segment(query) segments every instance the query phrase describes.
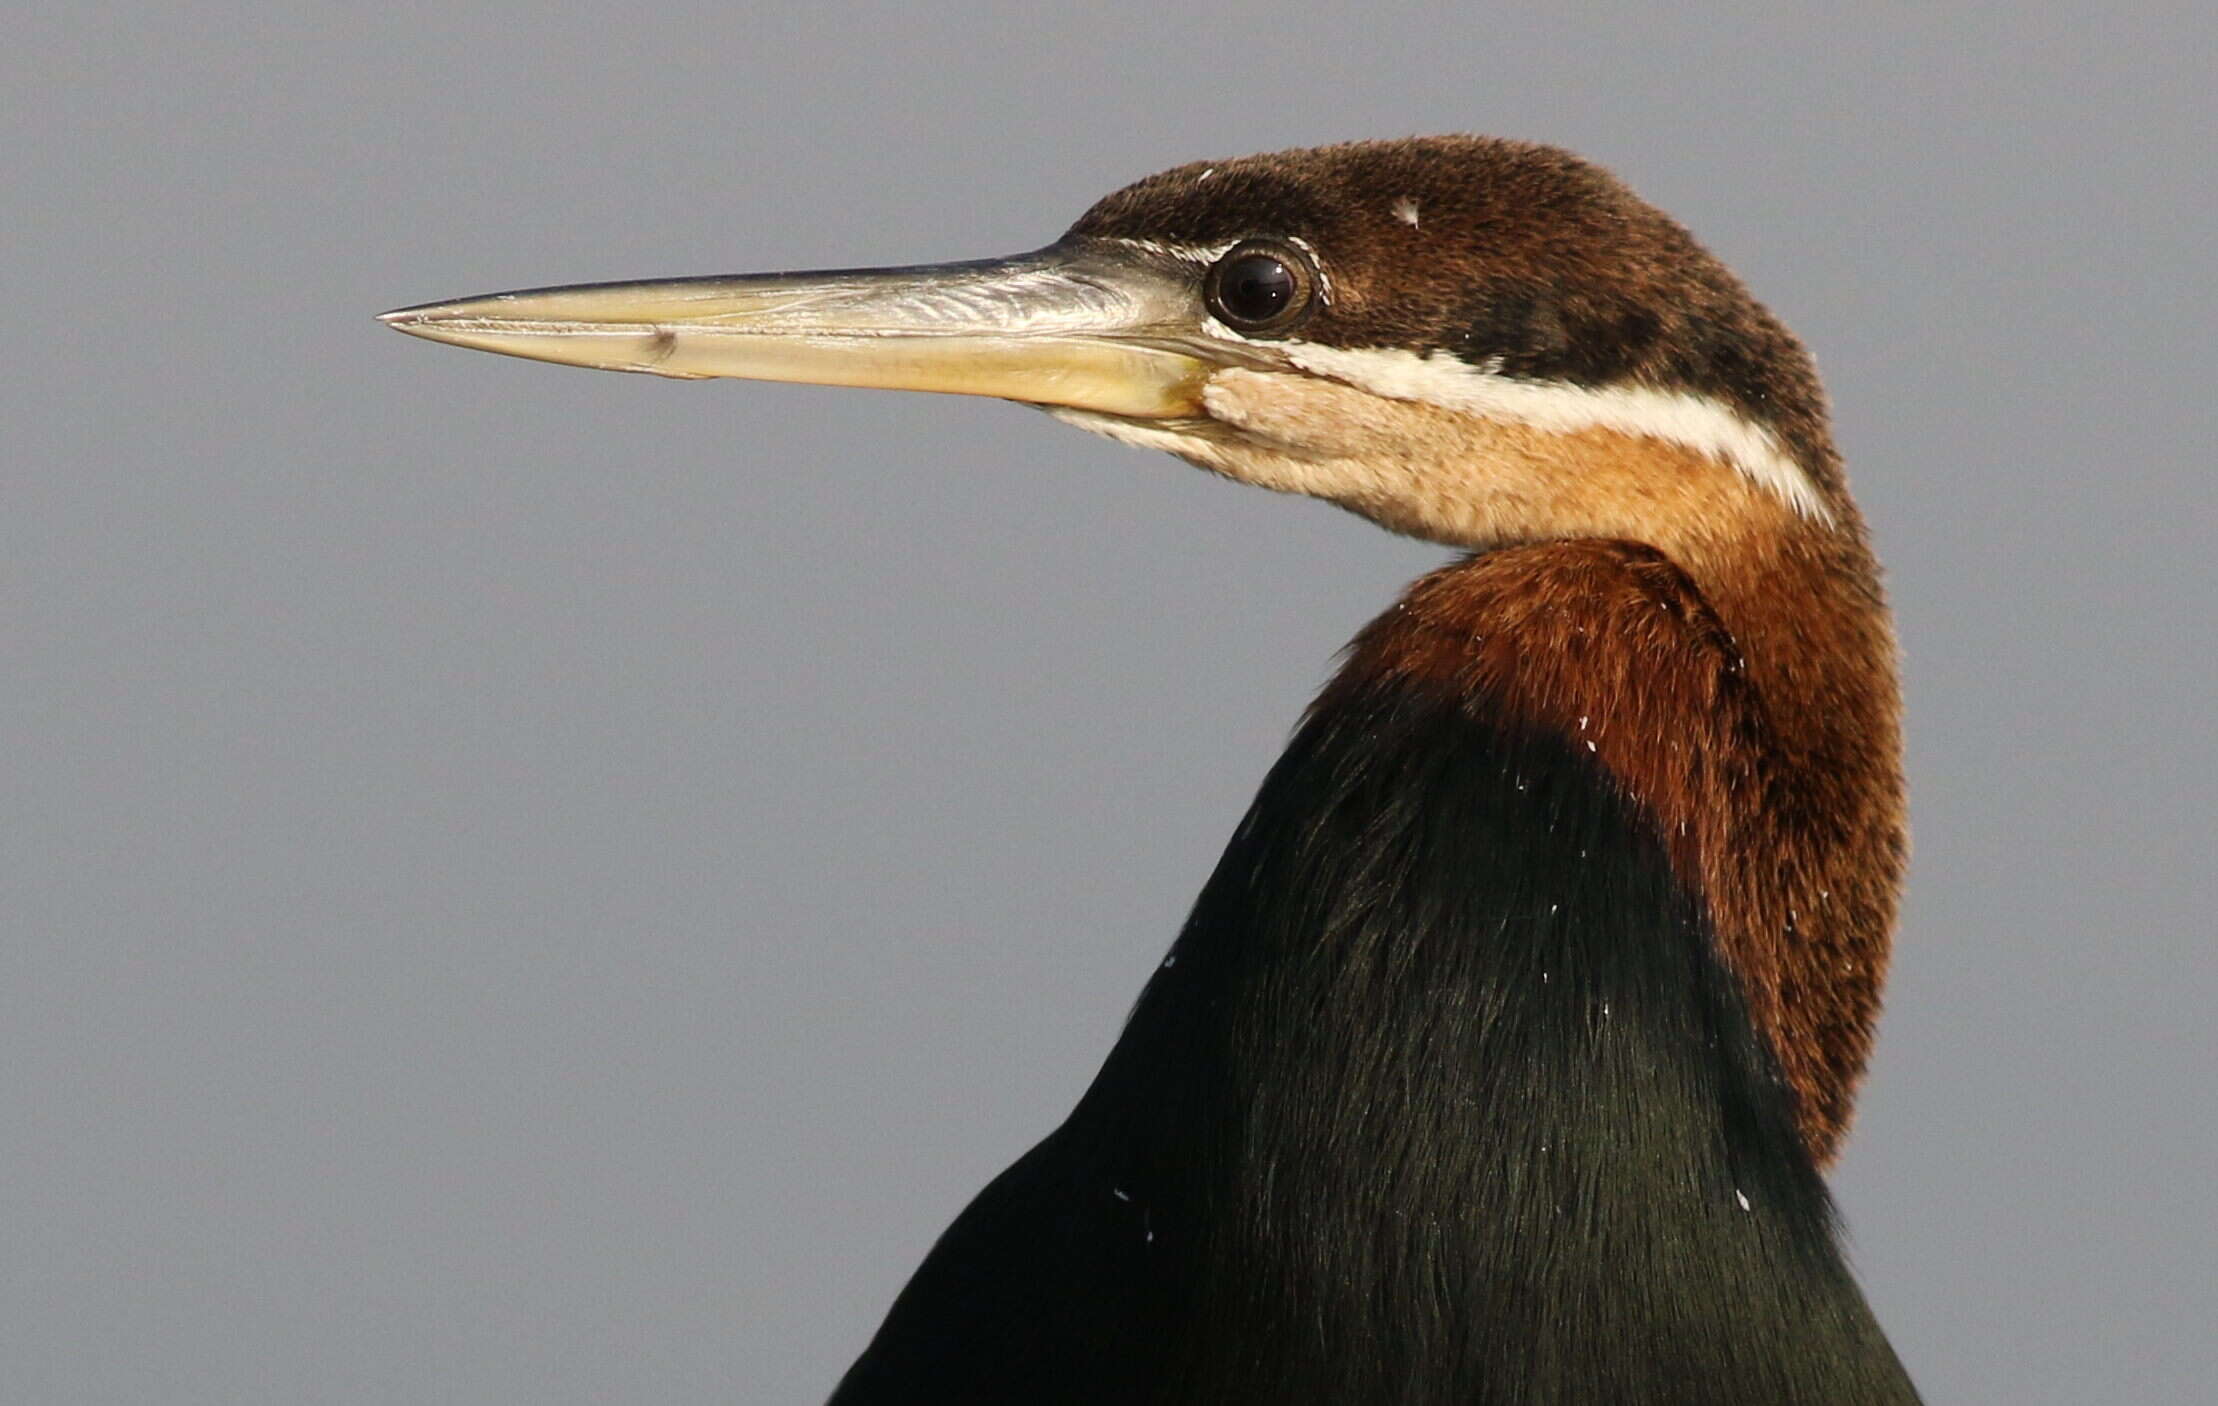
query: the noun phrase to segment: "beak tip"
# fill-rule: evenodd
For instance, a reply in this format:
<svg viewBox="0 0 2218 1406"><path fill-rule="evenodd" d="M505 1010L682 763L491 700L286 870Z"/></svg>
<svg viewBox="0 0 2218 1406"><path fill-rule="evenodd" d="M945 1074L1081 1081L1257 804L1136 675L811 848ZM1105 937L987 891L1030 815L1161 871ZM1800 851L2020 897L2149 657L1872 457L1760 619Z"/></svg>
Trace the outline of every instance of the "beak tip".
<svg viewBox="0 0 2218 1406"><path fill-rule="evenodd" d="M411 337L434 341L450 341L452 336L442 335L450 331L453 308L447 305L424 305L397 309L377 314L376 319L380 324Z"/></svg>
<svg viewBox="0 0 2218 1406"><path fill-rule="evenodd" d="M422 307L405 307L376 314L377 320L384 325L404 332L414 330L430 316L430 309Z"/></svg>

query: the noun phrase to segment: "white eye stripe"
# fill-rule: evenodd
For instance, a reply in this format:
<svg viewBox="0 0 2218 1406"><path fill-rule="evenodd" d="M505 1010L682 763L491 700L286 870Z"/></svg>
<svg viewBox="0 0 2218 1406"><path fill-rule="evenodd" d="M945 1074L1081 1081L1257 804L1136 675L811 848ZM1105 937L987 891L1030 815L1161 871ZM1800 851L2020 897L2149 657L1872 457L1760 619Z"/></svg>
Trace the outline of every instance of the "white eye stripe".
<svg viewBox="0 0 2218 1406"><path fill-rule="evenodd" d="M1118 237L1113 242L1144 252L1205 266L1213 263L1225 253L1244 241L1230 240L1211 245L1177 243L1136 238Z"/></svg>
<svg viewBox="0 0 2218 1406"><path fill-rule="evenodd" d="M1321 305L1329 307L1333 300L1333 289L1329 271L1314 245L1300 236L1285 236L1284 241L1302 251L1307 257L1316 280L1318 301Z"/></svg>
<svg viewBox="0 0 2218 1406"><path fill-rule="evenodd" d="M1205 244L1181 243L1118 236L1114 241L1133 249L1163 257L1169 257L1204 267L1211 265L1240 244L1251 242L1249 238ZM1333 302L1333 288L1330 273L1313 244L1300 236L1270 236L1303 251L1316 277L1319 301L1328 307Z"/></svg>
<svg viewBox="0 0 2218 1406"><path fill-rule="evenodd" d="M1174 258L1204 268L1212 266L1228 252L1254 240L1242 239L1206 244L1178 243L1116 236L1112 242L1156 256ZM1330 273L1311 242L1298 236L1283 236L1283 242L1299 249L1306 255L1315 279L1317 300L1320 306L1331 307L1334 296ZM1249 343L1252 339L1235 331L1205 310L1199 327L1204 333L1220 340Z"/></svg>
<svg viewBox="0 0 2218 1406"><path fill-rule="evenodd" d="M1834 519L1805 468L1785 450L1772 432L1715 400L1694 394L1626 386L1587 388L1562 383L1519 380L1500 374L1497 362L1475 367L1443 352L1423 355L1397 348L1344 349L1304 342L1285 342L1279 349L1297 366L1387 398L1428 403L1467 414L1516 422L1560 434L1600 428L1674 443L1729 464L1751 480L1774 493L1807 518L1831 527Z"/></svg>

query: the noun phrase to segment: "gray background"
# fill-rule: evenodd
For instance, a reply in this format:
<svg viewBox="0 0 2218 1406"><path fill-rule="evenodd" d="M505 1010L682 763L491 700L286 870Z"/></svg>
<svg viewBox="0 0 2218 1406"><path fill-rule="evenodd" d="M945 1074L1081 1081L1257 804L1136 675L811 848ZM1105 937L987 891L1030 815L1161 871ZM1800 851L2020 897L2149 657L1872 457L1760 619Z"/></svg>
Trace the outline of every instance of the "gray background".
<svg viewBox="0 0 2218 1406"><path fill-rule="evenodd" d="M1817 348L1906 638L1918 852L1879 1056L1837 1186L1880 1317L1935 1402L2206 1401L2218 1364L2213 1175L2212 680L2214 25L2209 6L1865 6L1865 17L1484 6L1355 20L1327 6L853 12L719 3L582 18L474 5L250 21L207 8L67 6L9 19L5 81L4 594L4 938L0 959L0 1398L12 1403L811 1401L827 1390L939 1228L1079 1093L1333 651L1440 554L1319 506L1240 489L992 402L590 375L408 342L369 319L393 304L554 281L948 258L1034 247L1108 189L1174 161L1348 137L1467 128L1557 140L1607 162L1712 242Z"/></svg>

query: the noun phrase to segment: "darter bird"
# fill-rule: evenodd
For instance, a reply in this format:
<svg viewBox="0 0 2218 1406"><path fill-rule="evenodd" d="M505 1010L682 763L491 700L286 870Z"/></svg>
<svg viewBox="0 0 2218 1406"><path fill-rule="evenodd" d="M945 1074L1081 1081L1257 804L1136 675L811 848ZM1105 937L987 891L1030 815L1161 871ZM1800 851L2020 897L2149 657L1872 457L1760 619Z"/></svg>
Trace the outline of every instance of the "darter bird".
<svg viewBox="0 0 2218 1406"><path fill-rule="evenodd" d="M593 368L999 396L1253 485L1314 496L1458 552L1363 631L1294 733L1094 1082L1066 1121L986 1188L943 1235L833 1396L834 1403L1900 1403L1917 1397L1844 1261L1821 1172L1838 1149L1870 1045L1906 847L1893 638L1865 526L1847 491L1813 364L1796 338L1680 226L1598 167L1549 147L1467 136L1352 144L1185 165L1112 193L1036 253L936 266L588 285L499 294L386 313L397 330L462 346Z"/></svg>

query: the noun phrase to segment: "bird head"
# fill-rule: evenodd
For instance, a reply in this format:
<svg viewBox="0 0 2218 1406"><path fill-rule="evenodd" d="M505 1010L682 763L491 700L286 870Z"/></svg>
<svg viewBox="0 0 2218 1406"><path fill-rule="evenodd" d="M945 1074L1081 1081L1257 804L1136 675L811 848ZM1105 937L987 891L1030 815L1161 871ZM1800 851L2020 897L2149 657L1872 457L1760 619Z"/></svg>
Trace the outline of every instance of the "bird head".
<svg viewBox="0 0 2218 1406"><path fill-rule="evenodd" d="M1107 196L1051 246L1015 257L930 266L680 279L535 289L425 305L384 314L396 329L438 341L560 363L685 378L728 377L963 393L1016 400L1113 439L1166 451L1236 480L1330 500L1400 532L1465 548L1592 535L1647 540L1697 565L1716 545L1759 532L1833 529L1851 518L1826 430L1822 395L1803 349L1686 231L1597 167L1556 149L1474 136L1346 144L1176 167Z"/></svg>

